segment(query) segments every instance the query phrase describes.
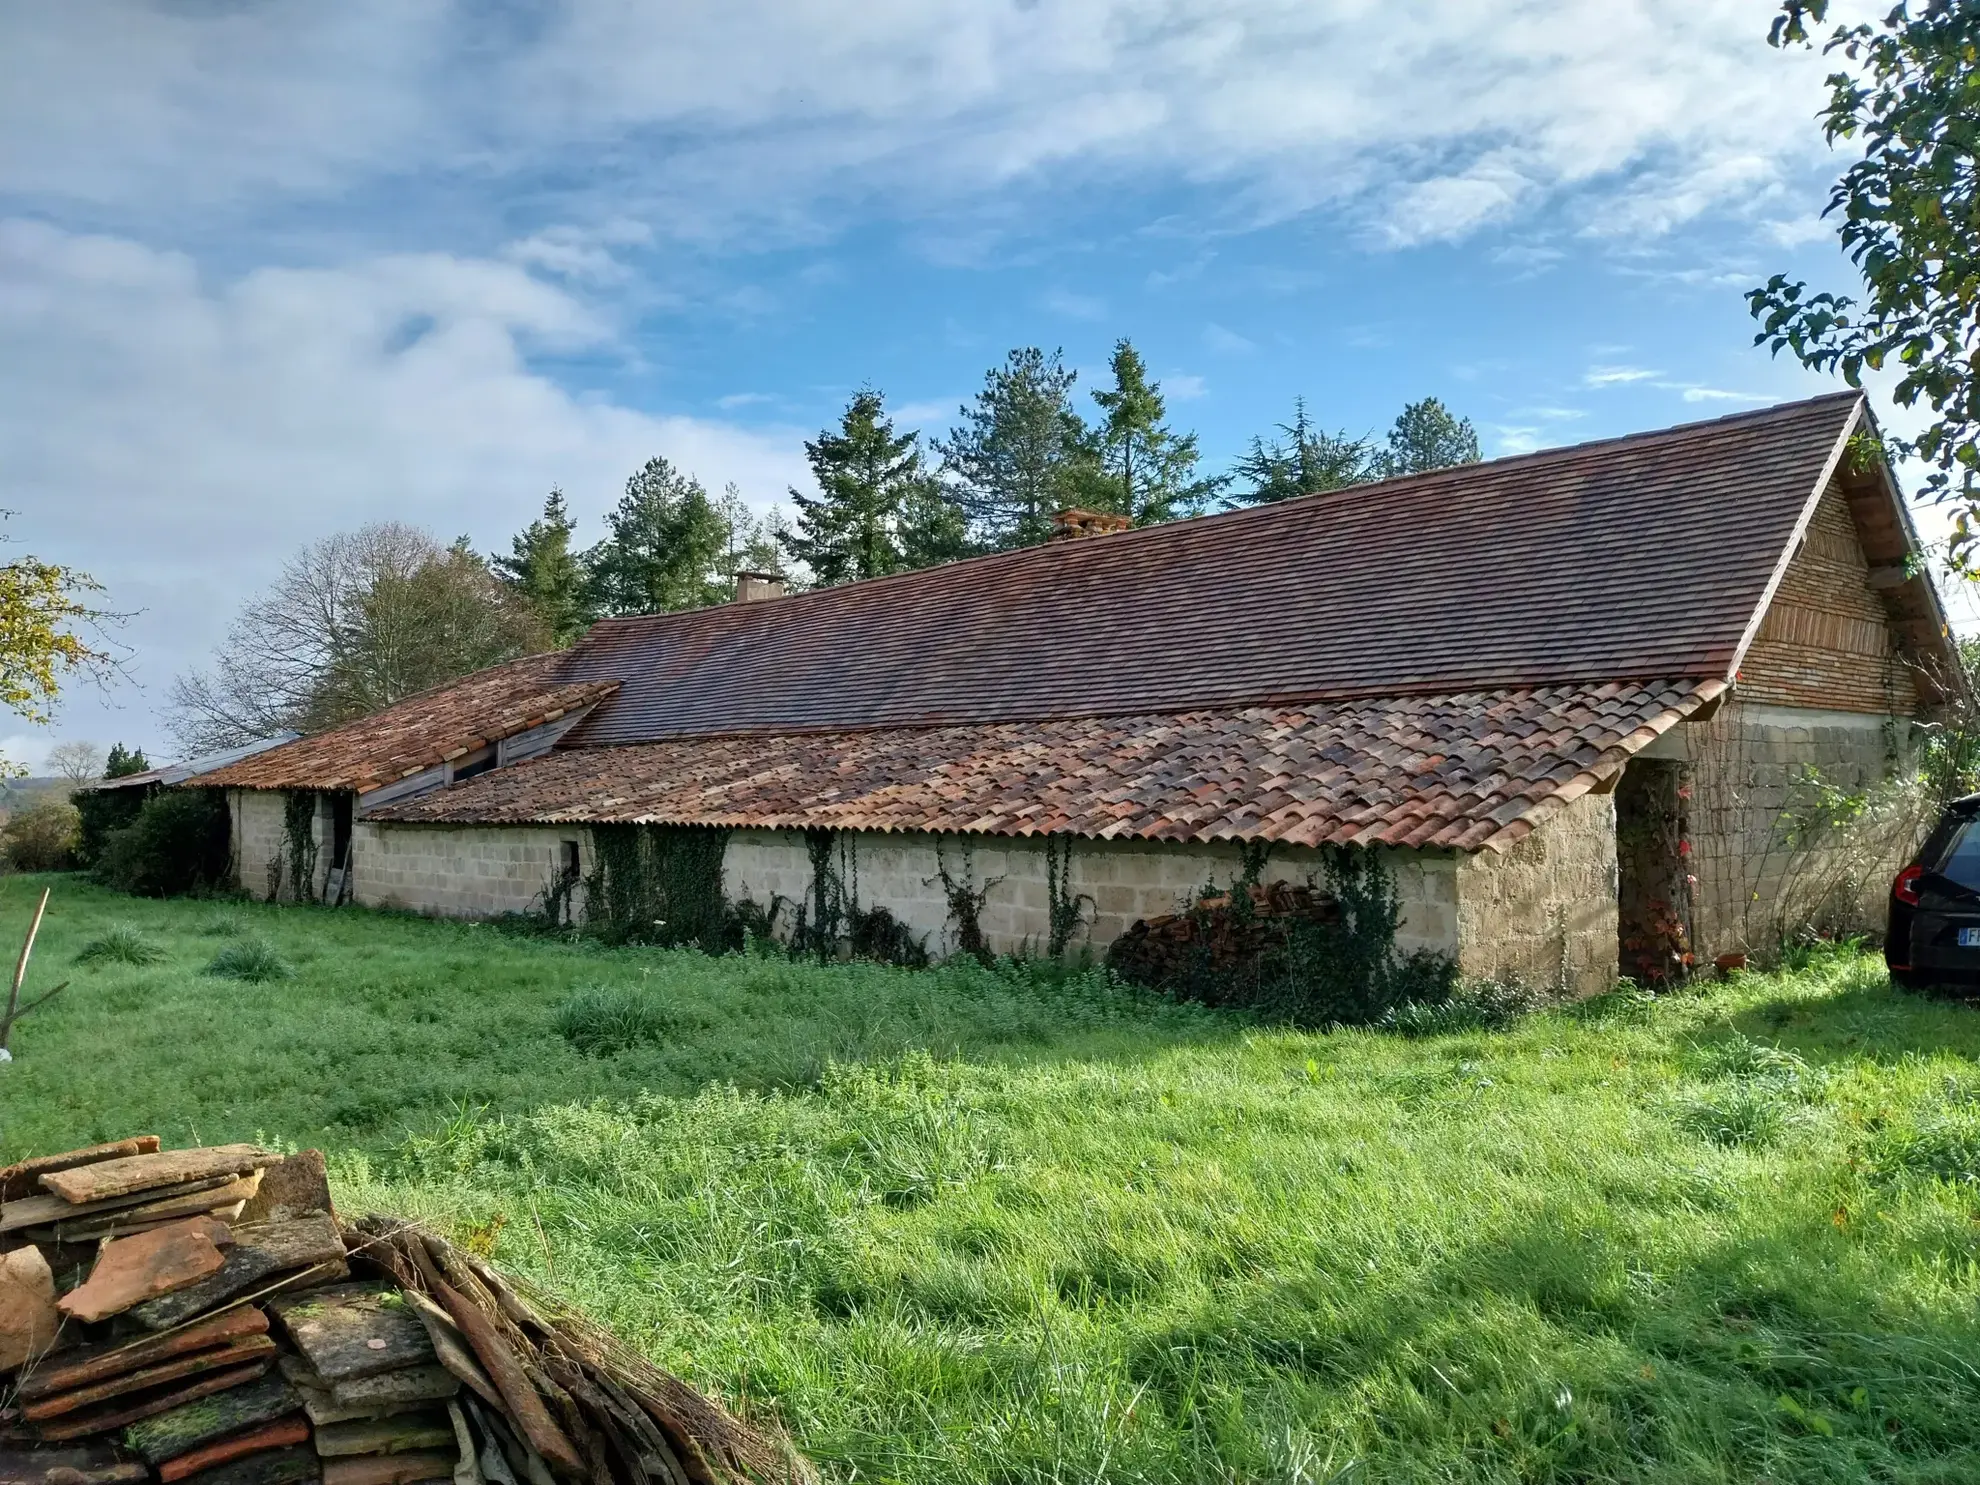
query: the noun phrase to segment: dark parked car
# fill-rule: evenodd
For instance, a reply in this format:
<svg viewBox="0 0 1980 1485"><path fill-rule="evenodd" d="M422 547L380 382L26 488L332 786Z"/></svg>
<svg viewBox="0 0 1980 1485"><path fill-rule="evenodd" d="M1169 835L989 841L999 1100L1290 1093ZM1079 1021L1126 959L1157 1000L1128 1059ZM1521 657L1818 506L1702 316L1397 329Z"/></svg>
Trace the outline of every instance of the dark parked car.
<svg viewBox="0 0 1980 1485"><path fill-rule="evenodd" d="M1892 981L1907 988L1934 985L1980 988L1980 795L1971 795L1950 804L1916 855L1894 878L1890 900L1885 955Z"/></svg>

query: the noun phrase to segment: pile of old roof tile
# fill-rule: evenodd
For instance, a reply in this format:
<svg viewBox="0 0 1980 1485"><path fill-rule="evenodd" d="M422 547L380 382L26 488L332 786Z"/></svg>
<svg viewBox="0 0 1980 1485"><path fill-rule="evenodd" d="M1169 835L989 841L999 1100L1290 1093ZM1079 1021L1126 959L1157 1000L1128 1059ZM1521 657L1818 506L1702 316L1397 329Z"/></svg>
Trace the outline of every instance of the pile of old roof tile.
<svg viewBox="0 0 1980 1485"><path fill-rule="evenodd" d="M375 1215L345 1226L335 1214L318 1152L286 1158L247 1144L167 1152L145 1135L0 1169L0 1485L410 1485L429 1480L471 1485L705 1485L734 1480L808 1480L809 1469L783 1444L755 1432L582 1319L534 1301L489 1265L414 1225Z"/></svg>
<svg viewBox="0 0 1980 1485"><path fill-rule="evenodd" d="M1229 980L1255 973L1273 951L1285 946L1295 923L1334 923L1340 920L1340 908L1333 896L1310 887L1275 881L1268 885L1251 884L1240 901L1228 893L1201 897L1188 911L1134 922L1109 949L1108 966L1135 983L1171 988L1193 980Z"/></svg>

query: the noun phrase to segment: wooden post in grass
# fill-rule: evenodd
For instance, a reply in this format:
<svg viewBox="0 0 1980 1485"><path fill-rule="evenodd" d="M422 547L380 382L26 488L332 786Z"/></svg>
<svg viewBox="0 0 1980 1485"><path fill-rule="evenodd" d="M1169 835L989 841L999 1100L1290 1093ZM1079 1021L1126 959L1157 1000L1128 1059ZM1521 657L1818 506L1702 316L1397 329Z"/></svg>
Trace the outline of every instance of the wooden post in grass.
<svg viewBox="0 0 1980 1485"><path fill-rule="evenodd" d="M45 887L30 924L12 977L6 1014L0 1017L0 1054L8 1054L11 1031L15 1022L65 989L68 982L64 982L24 1006L19 1001L32 949L44 916L51 890Z"/></svg>

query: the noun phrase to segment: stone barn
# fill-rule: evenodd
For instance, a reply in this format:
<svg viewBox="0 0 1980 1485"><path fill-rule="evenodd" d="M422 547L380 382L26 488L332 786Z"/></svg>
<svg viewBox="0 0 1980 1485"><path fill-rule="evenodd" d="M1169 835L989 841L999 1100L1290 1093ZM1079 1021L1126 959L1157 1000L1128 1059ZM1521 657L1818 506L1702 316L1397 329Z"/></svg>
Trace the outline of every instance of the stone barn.
<svg viewBox="0 0 1980 1485"><path fill-rule="evenodd" d="M1791 881L1779 837L1811 783L1863 796L1911 765L1917 728L1966 694L1940 606L1862 397L1842 393L1732 417L1128 531L1069 521L1066 540L887 578L788 595L764 580L717 608L601 621L571 650L502 665L200 778L230 791L240 880L248 890L465 916L582 908L601 843L634 826L701 829L731 900L802 906L830 872L864 904L885 906L936 952L955 946L952 887L981 894L979 924L992 949L1041 951L1078 918L1077 945L1100 952L1126 928L1262 861L1262 880L1308 881L1334 846L1378 853L1402 899L1399 947L1448 953L1468 975L1514 974L1561 993L1582 994L1698 956L1765 948ZM1844 916L1875 906L1856 880Z"/></svg>

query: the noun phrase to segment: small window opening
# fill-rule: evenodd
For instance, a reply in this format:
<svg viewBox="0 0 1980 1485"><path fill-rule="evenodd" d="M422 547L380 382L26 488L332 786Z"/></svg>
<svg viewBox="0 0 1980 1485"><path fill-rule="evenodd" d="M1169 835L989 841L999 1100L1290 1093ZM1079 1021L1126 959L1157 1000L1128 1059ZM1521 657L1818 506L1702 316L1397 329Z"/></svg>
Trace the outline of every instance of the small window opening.
<svg viewBox="0 0 1980 1485"><path fill-rule="evenodd" d="M492 770L497 766L498 758L497 752L491 748L486 755L472 761L456 765L453 771L453 778L456 782L474 777Z"/></svg>
<svg viewBox="0 0 1980 1485"><path fill-rule="evenodd" d="M575 881L581 876L580 843L576 840L563 840L561 844L562 874L565 881Z"/></svg>

